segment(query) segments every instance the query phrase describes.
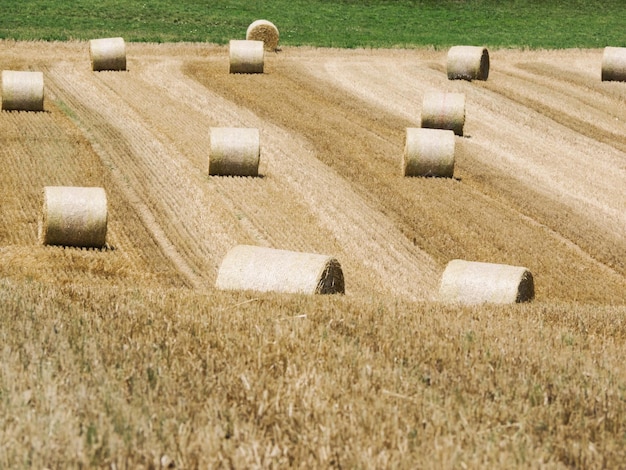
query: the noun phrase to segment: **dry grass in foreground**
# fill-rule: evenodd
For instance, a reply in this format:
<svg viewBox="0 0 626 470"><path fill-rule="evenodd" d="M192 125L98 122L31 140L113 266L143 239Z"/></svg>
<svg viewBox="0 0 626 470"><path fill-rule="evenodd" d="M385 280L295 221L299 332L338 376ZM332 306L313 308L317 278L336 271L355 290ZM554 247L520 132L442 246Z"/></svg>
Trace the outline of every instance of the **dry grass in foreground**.
<svg viewBox="0 0 626 470"><path fill-rule="evenodd" d="M0 459L0 468L106 466L110 468L276 467L439 468L618 467L625 461L626 375L622 363L626 350L626 308L540 303L501 307L453 308L434 303L394 303L337 296L319 297L210 293L203 295L184 289L155 290L51 285L22 281L0 280Z"/></svg>

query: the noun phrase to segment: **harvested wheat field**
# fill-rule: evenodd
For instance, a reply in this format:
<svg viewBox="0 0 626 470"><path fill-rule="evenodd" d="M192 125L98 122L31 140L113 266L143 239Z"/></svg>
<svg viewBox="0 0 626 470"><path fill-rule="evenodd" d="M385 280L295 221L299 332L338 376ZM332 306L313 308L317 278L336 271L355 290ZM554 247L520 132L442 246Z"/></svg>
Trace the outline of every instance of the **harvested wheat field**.
<svg viewBox="0 0 626 470"><path fill-rule="evenodd" d="M88 42L50 43L1 41L1 69L43 71L45 83L44 112L4 111L0 113L0 408L0 467L282 467L447 468L610 467L624 463L626 424L626 268L626 83L601 81L602 50L527 51L491 49L488 81L448 81L445 50L345 50L284 47L281 52L265 52L263 74L229 74L229 47L206 44L126 44L127 71L92 71ZM317 296L216 290L218 268L230 249L242 244L333 256L343 268L345 295ZM404 177L402 167L406 128L419 127L423 95L435 91L465 94L464 137L455 136L454 178ZM45 186L102 187L107 193L108 217L105 247L94 249L41 245L37 235ZM524 304L464 306L438 302L439 282L448 261L455 259L523 266L533 274L535 299ZM260 137L259 177L209 176L210 128L258 128Z"/></svg>

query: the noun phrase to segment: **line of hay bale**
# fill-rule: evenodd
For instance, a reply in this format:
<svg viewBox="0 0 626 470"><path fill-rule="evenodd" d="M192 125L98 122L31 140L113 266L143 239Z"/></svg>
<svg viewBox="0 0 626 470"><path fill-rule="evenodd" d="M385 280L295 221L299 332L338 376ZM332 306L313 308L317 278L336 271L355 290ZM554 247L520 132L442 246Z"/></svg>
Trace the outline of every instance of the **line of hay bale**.
<svg viewBox="0 0 626 470"><path fill-rule="evenodd" d="M463 136L463 131L465 120L465 93L435 92L424 93L421 115L421 127L425 128L442 129L452 130L456 135Z"/></svg>
<svg viewBox="0 0 626 470"><path fill-rule="evenodd" d="M532 274L527 268L509 265L460 260L456 259L449 262L445 269L441 278L439 293L442 302L458 303L470 305L483 303L508 304L530 301L534 298L534 282Z"/></svg>
<svg viewBox="0 0 626 470"><path fill-rule="evenodd" d="M340 263L333 257L320 254L289 251L249 245L238 245L231 249L224 258L220 266L215 286L222 290L249 290L261 292L293 293L306 294L345 294L344 278Z"/></svg>
<svg viewBox="0 0 626 470"><path fill-rule="evenodd" d="M264 45L263 41L251 40L230 40L229 45L229 72L232 73L262 74L264 70Z"/></svg>
<svg viewBox="0 0 626 470"><path fill-rule="evenodd" d="M33 111L44 111L44 77L42 72L36 71L23 71L3 70L1 75L2 85L2 110Z"/></svg>
<svg viewBox="0 0 626 470"><path fill-rule="evenodd" d="M453 177L455 154L455 143L454 132L450 130L423 128L407 128L406 132L405 145L402 162L403 175L407 176L428 177L426 176L441 177Z"/></svg>
<svg viewBox="0 0 626 470"><path fill-rule="evenodd" d="M603 53L601 71L601 81L626 81L626 47L605 47Z"/></svg>
<svg viewBox="0 0 626 470"><path fill-rule="evenodd" d="M260 134L257 128L245 128L211 127L210 132L210 147L208 161L208 175L231 176L258 176L260 157Z"/></svg>
<svg viewBox="0 0 626 470"><path fill-rule="evenodd" d="M262 18L251 23L248 27L246 33L246 40L253 40L262 41L264 44L264 49L267 51L274 51L278 50L279 34L278 28L271 22Z"/></svg>
<svg viewBox="0 0 626 470"><path fill-rule="evenodd" d="M447 73L448 79L453 80L461 79L466 80L488 80L490 62L487 48L478 46L454 46L449 49L447 56Z"/></svg>
<svg viewBox="0 0 626 470"><path fill-rule="evenodd" d="M90 58L91 62L91 67L93 71L126 71L126 48L124 39L120 37L113 38L103 38L90 40L89 45Z"/></svg>
<svg viewBox="0 0 626 470"><path fill-rule="evenodd" d="M42 245L53 245L102 248L106 242L108 212L107 211L107 198L105 189L98 187L45 186L43 190L43 203L39 227L39 240Z"/></svg>

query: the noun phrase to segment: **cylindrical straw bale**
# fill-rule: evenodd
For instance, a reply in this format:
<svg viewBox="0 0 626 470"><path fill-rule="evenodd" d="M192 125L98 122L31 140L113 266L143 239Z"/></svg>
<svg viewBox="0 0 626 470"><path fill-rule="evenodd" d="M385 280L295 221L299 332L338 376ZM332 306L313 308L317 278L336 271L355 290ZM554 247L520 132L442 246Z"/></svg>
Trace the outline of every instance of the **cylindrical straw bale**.
<svg viewBox="0 0 626 470"><path fill-rule="evenodd" d="M279 32L276 26L268 20L260 19L251 23L247 29L246 36L246 40L258 40L263 41L265 50L270 51L274 51L277 49L279 40Z"/></svg>
<svg viewBox="0 0 626 470"><path fill-rule="evenodd" d="M454 158L455 146L454 133L450 130L415 128L406 128L406 139L402 165L404 176L421 176L452 177L454 168Z"/></svg>
<svg viewBox="0 0 626 470"><path fill-rule="evenodd" d="M126 70L126 49L124 39L119 36L114 38L110 38L94 39L90 41L90 58L93 71L103 71L107 70L114 71L122 71Z"/></svg>
<svg viewBox="0 0 626 470"><path fill-rule="evenodd" d="M345 293L343 273L339 262L333 257L318 254L297 252L247 245L240 245L231 249L224 258L220 266L216 282L216 288L226 290L250 290L262 292L296 293L313 294L341 294Z"/></svg>
<svg viewBox="0 0 626 470"><path fill-rule="evenodd" d="M107 197L104 189L97 187L78 187L48 186L43 189L43 208L39 228L39 238L41 243L45 245L56 245L82 247L95 247L100 248L105 245L107 229Z"/></svg>
<svg viewBox="0 0 626 470"><path fill-rule="evenodd" d="M230 73L263 73L264 69L264 45L263 41L249 40L231 40L229 44Z"/></svg>
<svg viewBox="0 0 626 470"><path fill-rule="evenodd" d="M449 49L447 56L447 71L448 79L452 80L456 79L473 80L487 80L489 73L489 68L490 64L488 51L486 48L478 46L454 46Z"/></svg>
<svg viewBox="0 0 626 470"><path fill-rule="evenodd" d="M4 70L2 73L2 110L9 110L38 111L43 111L44 107L44 78L42 72L32 71L16 71Z"/></svg>
<svg viewBox="0 0 626 470"><path fill-rule="evenodd" d="M215 128L210 128L210 151L208 161L209 175L232 176L258 176L259 163L260 159L260 137L259 130L255 128Z"/></svg>
<svg viewBox="0 0 626 470"><path fill-rule="evenodd" d="M465 304L491 303L498 304L509 304L530 301L534 296L534 283L532 274L527 268L500 264L466 261L457 259L449 262L442 276L439 291L440 299L445 302L455 302Z"/></svg>
<svg viewBox="0 0 626 470"><path fill-rule="evenodd" d="M425 94L423 98L421 117L421 127L425 128L444 129L452 130L456 135L463 136L463 131L465 119L465 94L461 93L431 92Z"/></svg>
<svg viewBox="0 0 626 470"><path fill-rule="evenodd" d="M603 54L601 74L602 81L626 81L626 47L605 47Z"/></svg>

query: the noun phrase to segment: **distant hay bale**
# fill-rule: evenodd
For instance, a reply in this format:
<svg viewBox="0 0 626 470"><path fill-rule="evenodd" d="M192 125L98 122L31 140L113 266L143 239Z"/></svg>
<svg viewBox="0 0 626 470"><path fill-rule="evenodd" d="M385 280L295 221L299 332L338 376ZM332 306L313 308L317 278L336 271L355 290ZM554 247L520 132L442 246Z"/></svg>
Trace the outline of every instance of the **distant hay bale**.
<svg viewBox="0 0 626 470"><path fill-rule="evenodd" d="M431 92L425 94L423 98L421 117L421 127L425 128L444 129L452 130L456 135L463 136L463 131L465 119L465 94L461 93Z"/></svg>
<svg viewBox="0 0 626 470"><path fill-rule="evenodd" d="M4 70L2 73L2 110L9 110L34 111L44 111L44 77L42 72L32 71L16 71Z"/></svg>
<svg viewBox="0 0 626 470"><path fill-rule="evenodd" d="M265 50L269 51L273 51L277 50L279 39L279 32L276 26L272 22L262 19L252 22L247 29L246 36L246 40L254 40L263 41Z"/></svg>
<svg viewBox="0 0 626 470"><path fill-rule="evenodd" d="M258 176L259 163L260 159L260 137L259 130L255 128L218 128L214 127L210 129L210 149L208 161L209 175L232 176Z"/></svg>
<svg viewBox="0 0 626 470"><path fill-rule="evenodd" d="M403 160L402 164L404 176L419 176L452 177L454 168L454 158L455 146L454 133L450 130L415 128L407 128Z"/></svg>
<svg viewBox="0 0 626 470"><path fill-rule="evenodd" d="M489 54L486 48L478 46L454 46L449 49L447 56L447 75L450 80L460 79L469 80L487 80L489 73Z"/></svg>
<svg viewBox="0 0 626 470"><path fill-rule="evenodd" d="M110 38L94 39L90 41L90 58L93 71L122 71L126 70L126 51L124 39L119 36L114 38Z"/></svg>
<svg viewBox="0 0 626 470"><path fill-rule="evenodd" d="M224 290L250 290L262 292L296 293L311 294L333 294L345 292L343 272L339 263L335 258L325 255L287 251L255 246L239 245L230 250L221 263L216 282L216 288Z"/></svg>
<svg viewBox="0 0 626 470"><path fill-rule="evenodd" d="M603 54L601 76L602 81L626 81L626 47L605 47Z"/></svg>
<svg viewBox="0 0 626 470"><path fill-rule="evenodd" d="M229 44L230 73L263 73L264 69L264 45L263 41L249 40L231 40Z"/></svg>
<svg viewBox="0 0 626 470"><path fill-rule="evenodd" d="M466 304L492 303L497 304L508 304L529 301L534 297L534 286L533 277L528 268L499 264L466 261L462 260L452 260L448 264L441 278L439 294L442 301Z"/></svg>
<svg viewBox="0 0 626 470"><path fill-rule="evenodd" d="M103 247L106 241L107 225L107 197L104 189L97 187L78 187L46 186L43 191L43 208L39 228L39 239L41 244L83 247Z"/></svg>

